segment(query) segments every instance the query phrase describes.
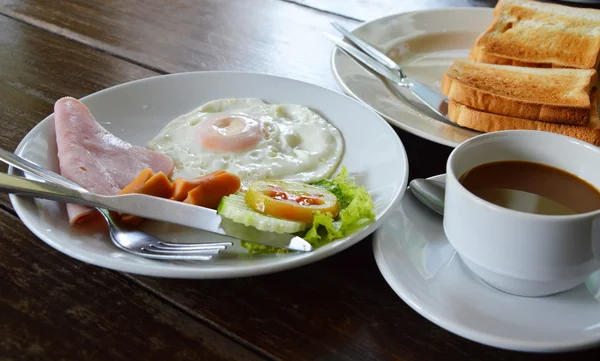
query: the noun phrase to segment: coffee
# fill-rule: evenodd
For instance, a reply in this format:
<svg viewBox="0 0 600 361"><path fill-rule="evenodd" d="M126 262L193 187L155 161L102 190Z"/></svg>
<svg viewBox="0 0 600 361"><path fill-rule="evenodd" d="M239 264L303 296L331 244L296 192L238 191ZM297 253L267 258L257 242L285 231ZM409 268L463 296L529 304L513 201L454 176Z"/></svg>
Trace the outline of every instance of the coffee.
<svg viewBox="0 0 600 361"><path fill-rule="evenodd" d="M600 191L584 180L572 174L557 168L538 163L525 161L500 161L487 163L477 166L466 172L460 177L459 181L464 187L477 196L487 201L506 208L524 212L548 215L564 215L584 213L600 209Z"/></svg>

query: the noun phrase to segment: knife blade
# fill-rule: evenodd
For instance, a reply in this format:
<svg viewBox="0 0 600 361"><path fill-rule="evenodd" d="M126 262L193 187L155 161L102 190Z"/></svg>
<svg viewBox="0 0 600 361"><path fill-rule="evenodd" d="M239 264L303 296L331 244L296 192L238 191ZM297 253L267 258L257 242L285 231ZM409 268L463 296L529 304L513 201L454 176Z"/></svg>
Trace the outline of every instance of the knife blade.
<svg viewBox="0 0 600 361"><path fill-rule="evenodd" d="M453 124L448 117L448 98L441 93L434 90L415 80L408 77L403 77L397 72L392 71L391 69L351 45L328 33L322 33L333 42L337 46L356 59L391 82L392 85L408 89L416 97L429 108L444 119ZM398 88L392 87L397 92L399 92Z"/></svg>
<svg viewBox="0 0 600 361"><path fill-rule="evenodd" d="M111 196L99 195L81 191L56 184L36 181L16 176L0 173L0 191L26 196L97 207L121 213L134 215L144 218L167 222L203 230L224 236L268 246L283 248L296 251L307 252L313 251L310 243L300 237L290 234L283 234L268 232L259 232L258 238L247 239L237 231L235 236L225 231L222 225L223 218L212 209L167 199L140 194L127 194Z"/></svg>

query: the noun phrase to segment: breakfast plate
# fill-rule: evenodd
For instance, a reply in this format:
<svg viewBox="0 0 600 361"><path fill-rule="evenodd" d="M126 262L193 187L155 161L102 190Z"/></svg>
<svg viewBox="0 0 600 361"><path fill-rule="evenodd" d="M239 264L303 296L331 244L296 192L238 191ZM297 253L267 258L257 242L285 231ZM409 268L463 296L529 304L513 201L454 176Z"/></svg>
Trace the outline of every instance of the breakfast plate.
<svg viewBox="0 0 600 361"><path fill-rule="evenodd" d="M378 228L391 207L402 197L407 184L408 170L407 156L400 140L390 125L374 112L348 96L307 83L286 78L261 74L234 72L192 72L153 77L123 84L92 94L81 99L98 123L115 136L134 145L145 146L172 120L204 104L218 99L255 98L267 103L304 105L319 115L339 131L344 147L334 177L344 166L358 185L363 185L372 197L376 220L345 237L335 240L307 253L267 254L251 255L235 241L234 246L208 261L194 262L169 262L141 258L119 250L110 241L104 228L71 227L64 205L53 201L37 200L11 195L11 201L20 219L40 239L61 252L79 260L99 266L125 272L153 276L183 278L219 278L240 277L271 273L296 267L320 260L343 250L362 240ZM15 153L53 171L58 172L58 164L54 113L42 121L25 136L16 149ZM212 241L217 236L203 231L161 222L145 220L140 228L170 242L193 242ZM22 175L19 171L11 167L8 173Z"/></svg>
<svg viewBox="0 0 600 361"><path fill-rule="evenodd" d="M442 76L455 58L466 59L474 41L487 27L493 18L493 8L460 7L456 8L438 9L396 14L366 22L355 28L352 32L387 55L401 66L407 75L435 89L440 89ZM440 121L416 98L407 91L397 95L383 78L374 74L344 52L336 47L331 54L331 67L335 79L344 92L362 102L399 128L431 141L453 147L480 133L464 128L457 127Z"/></svg>
<svg viewBox="0 0 600 361"><path fill-rule="evenodd" d="M500 348L522 351L539 352L556 352L588 348L600 344L600 304L585 285L553 296L536 298L514 296L492 288L471 273L446 239L442 224L442 217L422 204L411 192L407 192L400 203L392 210L374 237L373 248L375 260L385 280L404 302L428 320L449 331L476 342ZM430 178L444 182L445 175Z"/></svg>

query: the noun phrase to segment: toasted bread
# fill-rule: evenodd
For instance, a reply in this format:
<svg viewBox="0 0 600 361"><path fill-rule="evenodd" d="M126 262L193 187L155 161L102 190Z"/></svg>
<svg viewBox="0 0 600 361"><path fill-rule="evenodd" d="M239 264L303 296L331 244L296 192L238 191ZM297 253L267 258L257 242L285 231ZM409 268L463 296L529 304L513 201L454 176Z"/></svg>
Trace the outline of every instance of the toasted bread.
<svg viewBox="0 0 600 361"><path fill-rule="evenodd" d="M448 113L450 120L464 127L483 132L490 132L506 130L535 130L551 132L565 135L580 139L595 145L600 145L600 121L596 101L594 101L592 106L593 114L588 124L584 126L576 125L550 123L500 115L483 112L453 101L449 101Z"/></svg>
<svg viewBox="0 0 600 361"><path fill-rule="evenodd" d="M478 37L468 59L475 61L509 65L543 67L564 67L586 69L594 69L598 67L600 60L600 10L576 8L562 5L550 4L527 0L500 0L494 9L494 19L486 31Z"/></svg>
<svg viewBox="0 0 600 361"><path fill-rule="evenodd" d="M461 60L455 60L448 71L443 75L441 90L448 98L471 108L489 113L549 122L584 125L589 122L591 113L590 93L597 80L597 72L592 69L538 69L522 67L487 64Z"/></svg>

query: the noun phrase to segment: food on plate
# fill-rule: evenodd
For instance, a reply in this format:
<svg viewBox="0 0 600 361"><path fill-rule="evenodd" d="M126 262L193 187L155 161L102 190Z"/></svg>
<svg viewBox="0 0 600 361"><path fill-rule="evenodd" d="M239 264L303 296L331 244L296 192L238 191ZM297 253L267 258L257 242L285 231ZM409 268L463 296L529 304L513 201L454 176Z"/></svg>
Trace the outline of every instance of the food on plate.
<svg viewBox="0 0 600 361"><path fill-rule="evenodd" d="M276 206L265 206L271 201L258 201L252 196L248 197L248 191L243 191L223 198L217 212L224 217L236 223L263 231L296 234L302 237L316 248L337 239L345 237L374 221L375 217L373 201L365 188L356 184L344 166L341 171L334 179L323 179L309 185L298 182L276 182L272 181L264 182L257 181L257 186L253 187L254 183L249 188L263 195L273 197L273 202L282 200L282 195L280 191L269 192L269 184L285 191L287 200L284 204L272 203ZM241 243L251 253L278 252L287 252L282 249L278 249L248 242ZM312 210L312 217L306 217L306 211L311 202L304 202L306 196L320 200L315 202L324 207ZM306 207L298 207L301 203Z"/></svg>
<svg viewBox="0 0 600 361"><path fill-rule="evenodd" d="M163 172L154 173L150 168L144 168L133 181L121 190L118 194L139 193L164 198L170 198L173 193L173 188L169 179Z"/></svg>
<svg viewBox="0 0 600 361"><path fill-rule="evenodd" d="M494 11L494 19L486 31L477 38L469 56L469 61L456 60L444 74L442 81L442 91L449 99L448 118L458 125L482 132L523 129L553 132L581 139L595 145L600 145L600 125L597 102L597 68L600 61L600 10L582 9L527 0L500 0Z"/></svg>
<svg viewBox="0 0 600 361"><path fill-rule="evenodd" d="M214 100L172 121L147 145L151 150L129 144L119 139L100 126L82 103L72 98L62 98L55 105L55 118L59 161L62 174L92 192L105 195L139 193L214 209L238 231L249 232L260 238L291 234L302 236L316 248L334 240L347 236L375 220L374 203L365 188L356 184L344 166L336 178L330 179L341 160L345 147L340 132L318 114L301 105L287 104L269 104L254 98ZM285 250L247 242L241 244L252 253L286 252ZM124 223L137 227L144 219L140 217L112 212ZM82 211L71 207L70 220L81 220Z"/></svg>
<svg viewBox="0 0 600 361"><path fill-rule="evenodd" d="M587 125L593 115L591 92L597 81L597 72L592 69L541 69L480 63L462 60L455 60L449 69L444 73L441 87L442 91L449 99L481 112L555 123Z"/></svg>
<svg viewBox="0 0 600 361"><path fill-rule="evenodd" d="M178 178L172 182L163 172L153 173L151 169L147 168L141 171L135 179L117 194L139 193L174 200L209 208L216 209L223 197L237 192L240 188L240 179L235 175L222 171L217 171L207 175L189 179ZM131 215L119 214L122 222L131 225L139 225L143 219L139 217Z"/></svg>
<svg viewBox="0 0 600 361"><path fill-rule="evenodd" d="M135 179L117 194L139 193L164 198L171 198L173 188L169 179L163 172L153 173L150 168L144 168ZM119 214L123 223L135 226L140 224L143 220L143 218L137 216L124 214Z"/></svg>
<svg viewBox="0 0 600 361"><path fill-rule="evenodd" d="M449 103L448 114L451 120L459 125L479 131L484 132L489 132L507 130L516 130L520 129L545 131L557 133L569 136L583 140L595 145L600 145L600 121L596 104L596 100L592 102L592 116L588 124L584 126L565 124L552 123L500 115L485 112L471 108L451 100Z"/></svg>
<svg viewBox="0 0 600 361"><path fill-rule="evenodd" d="M249 98L240 99L222 99L211 101L175 119L165 126L157 136L148 143L148 148L166 154L174 160L175 166L173 178L189 178L207 174L220 169L239 176L244 187L256 180L273 179L312 182L331 176L341 160L344 147L342 136L338 130L315 112L302 105L286 104L268 104L259 99Z"/></svg>
<svg viewBox="0 0 600 361"><path fill-rule="evenodd" d="M468 58L474 61L499 64L537 67L594 69L598 67L600 60L600 10L590 9L583 9L561 5L551 4L527 0L500 0L494 9L494 19L485 32L478 37Z"/></svg>
<svg viewBox="0 0 600 361"><path fill-rule="evenodd" d="M223 198L217 210L218 214L231 220L234 222L266 232L285 233L293 234L304 230L310 225L306 223L287 219L284 219L261 213L249 207L245 199L245 194L241 192Z"/></svg>
<svg viewBox="0 0 600 361"><path fill-rule="evenodd" d="M54 117L59 165L61 175L94 193L104 195L115 195L131 182L143 169L148 168L155 172L161 172L168 176L172 175L173 167L173 162L169 156L128 143L116 137L101 126L94 118L85 105L76 99L69 97L64 97L56 102L54 108ZM67 203L67 213L71 224L80 224L90 220L97 212L91 208Z"/></svg>
<svg viewBox="0 0 600 361"><path fill-rule="evenodd" d="M331 213L335 218L340 210L336 196L322 187L295 182L285 181L256 181L250 186L245 195L245 200L249 207L264 214L280 218L308 223L312 223L314 216L314 212L318 211Z"/></svg>
<svg viewBox="0 0 600 361"><path fill-rule="evenodd" d="M211 208L216 210L220 202L223 197L237 192L240 188L241 182L240 178L233 174L220 170L222 171L216 171L207 175L194 178L185 182L194 185L195 183L195 187L188 191L187 196L182 202L192 204Z"/></svg>

